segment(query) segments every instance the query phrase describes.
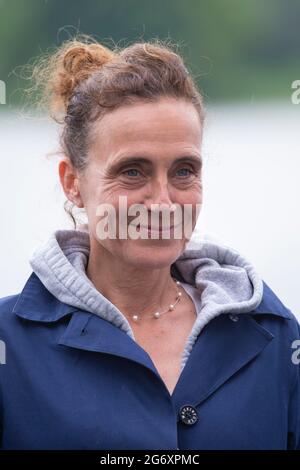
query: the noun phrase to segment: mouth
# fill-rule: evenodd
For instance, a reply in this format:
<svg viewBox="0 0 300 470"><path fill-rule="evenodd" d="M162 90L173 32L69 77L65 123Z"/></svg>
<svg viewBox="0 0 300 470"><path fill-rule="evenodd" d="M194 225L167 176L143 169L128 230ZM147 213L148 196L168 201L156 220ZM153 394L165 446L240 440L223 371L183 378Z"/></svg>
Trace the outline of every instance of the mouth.
<svg viewBox="0 0 300 470"><path fill-rule="evenodd" d="M175 227L174 225L170 226L163 227L161 226L154 226L144 225L138 224L136 227L140 229L145 229L151 232L158 232L160 233L173 230L176 227L180 225L181 224L177 224Z"/></svg>

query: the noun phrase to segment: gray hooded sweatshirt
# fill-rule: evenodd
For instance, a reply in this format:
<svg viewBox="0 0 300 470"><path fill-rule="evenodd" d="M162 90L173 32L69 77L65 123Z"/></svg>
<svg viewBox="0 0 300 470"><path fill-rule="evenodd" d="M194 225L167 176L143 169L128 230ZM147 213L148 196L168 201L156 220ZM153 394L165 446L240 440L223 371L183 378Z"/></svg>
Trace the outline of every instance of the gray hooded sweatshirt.
<svg viewBox="0 0 300 470"><path fill-rule="evenodd" d="M185 249L176 261L172 264L171 273L180 281L182 286L194 302L197 316L186 342L181 360L181 371L185 365L196 339L205 325L213 318L221 314L231 314L233 320L240 314L246 313L252 310L260 304L263 294L263 282L253 266L241 254L229 247L216 242L204 240L197 242L190 240ZM86 274L86 270L90 248L89 233L85 230L64 229L54 231L49 238L36 248L29 260L32 269L46 288L60 301L98 315L124 331L135 341L134 333L124 314L112 303L98 291Z"/></svg>

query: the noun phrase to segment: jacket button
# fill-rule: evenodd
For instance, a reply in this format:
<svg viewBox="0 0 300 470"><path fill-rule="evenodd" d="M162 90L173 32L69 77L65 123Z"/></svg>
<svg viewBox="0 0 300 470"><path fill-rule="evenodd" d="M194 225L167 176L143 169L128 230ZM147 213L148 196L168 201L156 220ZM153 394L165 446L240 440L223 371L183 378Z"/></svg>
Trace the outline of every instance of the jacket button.
<svg viewBox="0 0 300 470"><path fill-rule="evenodd" d="M230 314L229 317L232 321L237 322L239 319L238 315Z"/></svg>
<svg viewBox="0 0 300 470"><path fill-rule="evenodd" d="M196 410L193 406L189 405L185 405L180 408L179 415L180 419L184 424L191 425L195 424L198 420L198 415Z"/></svg>

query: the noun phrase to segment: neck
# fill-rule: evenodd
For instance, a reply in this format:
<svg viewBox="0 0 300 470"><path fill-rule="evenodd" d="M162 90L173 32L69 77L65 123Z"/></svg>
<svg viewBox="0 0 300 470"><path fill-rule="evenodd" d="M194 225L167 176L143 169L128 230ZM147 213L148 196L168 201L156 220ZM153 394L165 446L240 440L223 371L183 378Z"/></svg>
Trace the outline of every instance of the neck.
<svg viewBox="0 0 300 470"><path fill-rule="evenodd" d="M177 291L177 287L170 273L170 266L157 269L142 268L124 263L118 259L102 246L98 244L95 247L91 242L90 254L86 271L87 275L98 291L106 297L111 302L130 320L133 314L138 314L140 318L145 318L159 310L165 310L169 304L175 302Z"/></svg>

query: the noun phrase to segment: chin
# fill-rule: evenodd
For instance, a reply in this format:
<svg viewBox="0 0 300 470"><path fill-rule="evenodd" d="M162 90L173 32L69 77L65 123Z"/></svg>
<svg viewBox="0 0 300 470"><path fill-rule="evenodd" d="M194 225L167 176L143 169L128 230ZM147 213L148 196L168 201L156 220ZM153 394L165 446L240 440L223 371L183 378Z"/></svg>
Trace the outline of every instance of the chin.
<svg viewBox="0 0 300 470"><path fill-rule="evenodd" d="M126 249L124 246L123 256L128 264L141 268L157 269L169 266L178 258L184 249L184 240L154 240L143 244L137 241L133 241L126 244Z"/></svg>

